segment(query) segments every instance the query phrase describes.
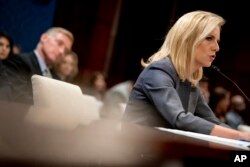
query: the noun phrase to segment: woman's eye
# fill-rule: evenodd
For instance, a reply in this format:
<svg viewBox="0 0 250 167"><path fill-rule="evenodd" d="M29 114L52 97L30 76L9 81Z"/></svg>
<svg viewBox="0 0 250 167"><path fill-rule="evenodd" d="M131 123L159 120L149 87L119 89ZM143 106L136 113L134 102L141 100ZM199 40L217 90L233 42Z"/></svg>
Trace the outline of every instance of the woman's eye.
<svg viewBox="0 0 250 167"><path fill-rule="evenodd" d="M206 40L210 41L214 39L213 38L209 36L210 37L206 37Z"/></svg>

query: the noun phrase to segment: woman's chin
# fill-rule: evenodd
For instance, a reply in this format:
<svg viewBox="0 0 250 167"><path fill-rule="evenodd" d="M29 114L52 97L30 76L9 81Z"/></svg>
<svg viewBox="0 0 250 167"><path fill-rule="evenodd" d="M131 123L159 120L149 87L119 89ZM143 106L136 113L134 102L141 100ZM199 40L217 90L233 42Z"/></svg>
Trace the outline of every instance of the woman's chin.
<svg viewBox="0 0 250 167"><path fill-rule="evenodd" d="M211 61L210 63L204 64L203 68L204 67L210 67L212 63Z"/></svg>

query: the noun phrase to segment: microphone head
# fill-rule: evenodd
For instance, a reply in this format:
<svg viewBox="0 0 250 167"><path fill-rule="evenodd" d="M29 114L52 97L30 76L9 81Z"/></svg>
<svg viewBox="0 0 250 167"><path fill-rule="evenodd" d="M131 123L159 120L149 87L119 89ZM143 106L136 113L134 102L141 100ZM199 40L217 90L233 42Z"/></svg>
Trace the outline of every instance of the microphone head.
<svg viewBox="0 0 250 167"><path fill-rule="evenodd" d="M220 72L220 69L216 66L215 65L211 65L211 68L219 72Z"/></svg>

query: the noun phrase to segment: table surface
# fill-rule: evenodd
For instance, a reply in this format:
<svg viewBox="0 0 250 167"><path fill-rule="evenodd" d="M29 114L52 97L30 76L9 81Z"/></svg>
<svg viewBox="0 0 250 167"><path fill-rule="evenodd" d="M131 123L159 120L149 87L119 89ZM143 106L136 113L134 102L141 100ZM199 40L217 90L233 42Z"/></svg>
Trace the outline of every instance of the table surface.
<svg viewBox="0 0 250 167"><path fill-rule="evenodd" d="M102 119L94 122L86 126L80 125L75 128L70 130L66 129L59 129L35 125L24 121L24 118L27 113L27 106L21 104L17 104L10 106L6 103L0 103L0 114L0 164L27 166L51 165L56 166L147 166L160 166L164 163L173 160L186 164L194 161L203 160L202 163L220 162L225 163L229 162L233 152L241 151L241 149L232 147L226 145L213 143L206 141L168 132L161 131L155 128L147 127L124 123L122 124L116 121Z"/></svg>

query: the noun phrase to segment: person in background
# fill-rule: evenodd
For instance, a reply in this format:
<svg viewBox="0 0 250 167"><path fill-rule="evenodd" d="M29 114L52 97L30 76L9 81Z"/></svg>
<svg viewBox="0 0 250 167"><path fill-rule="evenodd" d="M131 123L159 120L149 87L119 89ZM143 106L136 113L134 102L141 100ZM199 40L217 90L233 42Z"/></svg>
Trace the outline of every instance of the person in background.
<svg viewBox="0 0 250 167"><path fill-rule="evenodd" d="M207 77L203 76L201 80L199 82L199 87L201 91L201 93L206 102L209 103L210 97L209 85L209 81Z"/></svg>
<svg viewBox="0 0 250 167"><path fill-rule="evenodd" d="M8 34L4 32L0 32L0 61L1 61L6 59L13 54L13 41L12 37L8 35Z"/></svg>
<svg viewBox="0 0 250 167"><path fill-rule="evenodd" d="M231 101L230 108L229 112L227 112L225 117L227 124L231 126L233 128L237 130L239 125L246 125L246 124L242 116L246 110L246 106L244 98L240 95L235 95L231 97Z"/></svg>
<svg viewBox="0 0 250 167"><path fill-rule="evenodd" d="M101 116L107 118L116 119L120 120L124 112L125 106L128 101L130 93L132 89L134 82L133 80L126 80L126 81L119 83L108 89L105 94L103 102L103 105L101 109Z"/></svg>
<svg viewBox="0 0 250 167"><path fill-rule="evenodd" d="M203 75L203 67L210 67L216 56L216 54L219 50L220 32L225 20L217 14L205 11L194 11L185 14L179 18L169 31L161 48L145 62L142 59L143 70L136 81L131 92L122 121L153 127L161 127L177 129L227 138L236 139L250 140L250 133L235 130L223 123L216 117L202 96L198 87L199 81Z"/></svg>
<svg viewBox="0 0 250 167"><path fill-rule="evenodd" d="M76 53L72 51L67 51L69 52L66 52L63 58L57 63L55 65L52 70L52 74L54 72L60 80L67 82L73 82L74 79L78 73L78 57Z"/></svg>
<svg viewBox="0 0 250 167"><path fill-rule="evenodd" d="M209 103L209 105L214 113L219 118L221 122L227 123L226 118L226 114L228 111L230 103L230 97L231 93L227 90L224 88L220 86L216 86L218 87L215 87L211 94L211 99Z"/></svg>
<svg viewBox="0 0 250 167"><path fill-rule="evenodd" d="M87 87L83 92L84 93L94 96L95 98L101 102L102 102L107 89L107 85L104 74L102 72L96 71L91 75L88 86Z"/></svg>
<svg viewBox="0 0 250 167"><path fill-rule="evenodd" d="M20 55L22 52L22 47L20 45L16 44L14 44L13 49L13 54L16 55Z"/></svg>
<svg viewBox="0 0 250 167"><path fill-rule="evenodd" d="M38 43L34 51L30 53L23 53L18 56L12 56L4 61L3 62L4 69L0 75L0 100L30 104L33 104L33 96L31 78L33 74L41 75L53 78L53 77L49 69L62 58L67 51L71 50L73 43L74 39L73 34L69 31L61 27L52 27L42 34Z"/></svg>

